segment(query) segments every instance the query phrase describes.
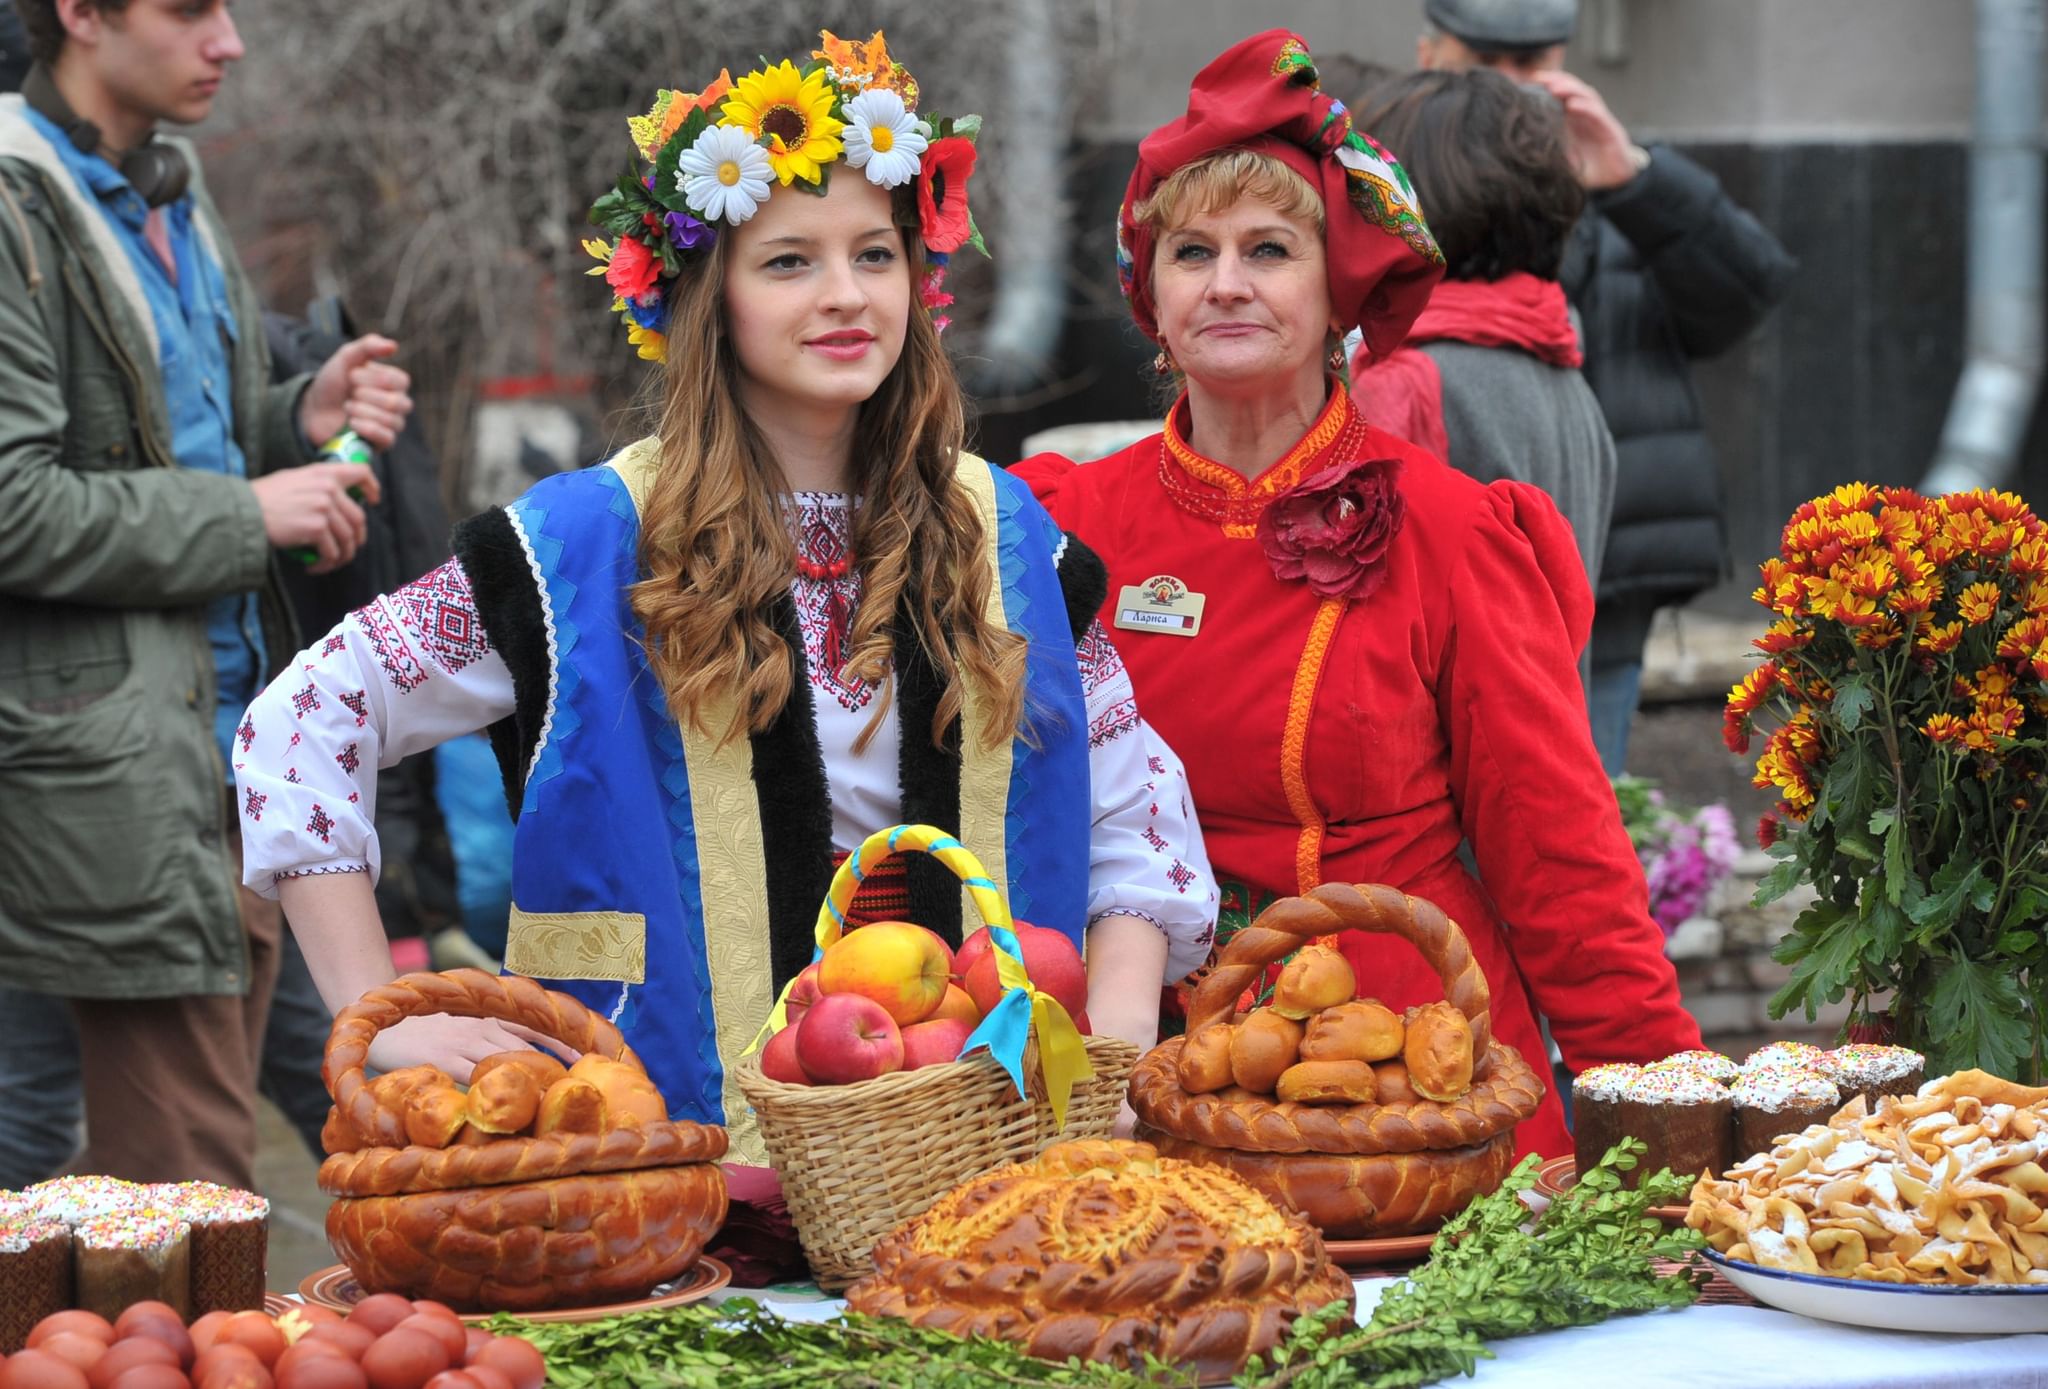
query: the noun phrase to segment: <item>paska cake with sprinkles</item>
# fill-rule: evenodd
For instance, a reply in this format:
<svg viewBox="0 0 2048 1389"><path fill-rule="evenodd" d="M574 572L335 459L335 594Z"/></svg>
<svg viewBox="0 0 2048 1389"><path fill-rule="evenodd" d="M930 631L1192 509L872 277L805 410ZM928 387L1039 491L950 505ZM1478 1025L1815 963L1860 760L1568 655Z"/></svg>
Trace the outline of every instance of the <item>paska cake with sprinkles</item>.
<svg viewBox="0 0 2048 1389"><path fill-rule="evenodd" d="M1644 1069L1628 1087L1621 1104L1624 1129L1648 1146L1634 1170L1622 1174L1623 1185L1634 1188L1645 1175L1667 1168L1677 1175L1719 1174L1731 1161L1730 1119L1733 1103L1728 1086L1697 1069L1652 1066Z"/></svg>
<svg viewBox="0 0 2048 1389"><path fill-rule="evenodd" d="M114 1321L126 1307L141 1301L162 1301L186 1317L190 1317L190 1224L164 1211L150 1208L137 1208L89 1218L73 1227L77 1306Z"/></svg>
<svg viewBox="0 0 2048 1389"><path fill-rule="evenodd" d="M72 1236L66 1224L33 1213L20 1198L0 1199L0 1356L21 1350L30 1331L43 1317L72 1306L73 1271Z"/></svg>
<svg viewBox="0 0 2048 1389"><path fill-rule="evenodd" d="M190 1274L191 1314L196 1317L215 1310L250 1310L262 1308L266 1287L269 1201L258 1194L211 1183L197 1181L148 1187L146 1203L190 1225Z"/></svg>
<svg viewBox="0 0 2048 1389"><path fill-rule="evenodd" d="M1629 1087L1643 1071L1643 1067L1630 1063L1608 1063L1589 1067L1575 1077L1572 1087L1572 1127L1577 1171L1591 1170L1617 1141L1630 1133L1624 1123L1623 1101Z"/></svg>

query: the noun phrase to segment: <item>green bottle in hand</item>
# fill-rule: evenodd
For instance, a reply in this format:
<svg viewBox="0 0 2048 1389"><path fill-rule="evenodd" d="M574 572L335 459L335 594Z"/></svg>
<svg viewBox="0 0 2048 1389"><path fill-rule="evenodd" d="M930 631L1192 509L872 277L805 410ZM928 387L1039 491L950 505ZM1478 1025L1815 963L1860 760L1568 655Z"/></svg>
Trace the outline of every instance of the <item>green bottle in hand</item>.
<svg viewBox="0 0 2048 1389"><path fill-rule="evenodd" d="M345 428L322 445L313 461L371 464L375 451L369 443L353 430ZM317 563L319 558L317 550L310 546L299 546L286 551L287 557L309 568ZM350 487L347 494L360 504L364 499L364 491L359 487Z"/></svg>

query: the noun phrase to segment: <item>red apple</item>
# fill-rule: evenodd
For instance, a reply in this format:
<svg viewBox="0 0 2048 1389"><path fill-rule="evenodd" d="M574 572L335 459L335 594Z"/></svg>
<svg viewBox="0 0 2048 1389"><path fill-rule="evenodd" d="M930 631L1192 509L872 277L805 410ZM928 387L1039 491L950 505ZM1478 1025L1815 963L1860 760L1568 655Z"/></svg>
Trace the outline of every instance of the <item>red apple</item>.
<svg viewBox="0 0 2048 1389"><path fill-rule="evenodd" d="M772 1035L763 1048L761 1055L761 1071L767 1078L790 1084L807 1085L811 1083L798 1061L796 1047L799 1027L793 1022Z"/></svg>
<svg viewBox="0 0 2048 1389"><path fill-rule="evenodd" d="M903 1069L914 1070L924 1066L956 1060L977 1024L956 1018L945 1018L921 1022L902 1029Z"/></svg>
<svg viewBox="0 0 2048 1389"><path fill-rule="evenodd" d="M881 1005L899 1026L925 1020L943 1002L953 961L943 942L927 929L900 922L876 922L851 931L827 949L819 963L818 983L826 996L848 993L866 997Z"/></svg>
<svg viewBox="0 0 2048 1389"><path fill-rule="evenodd" d="M939 1007L924 1021L928 1022L951 1018L965 1021L974 1024L979 1022L982 1015L964 989L957 984L949 983L945 996Z"/></svg>
<svg viewBox="0 0 2048 1389"><path fill-rule="evenodd" d="M904 1057L902 1033L883 1005L856 993L828 993L808 1010L793 1047L802 1072L815 1084L844 1084L870 1079L902 1069Z"/></svg>
<svg viewBox="0 0 2048 1389"><path fill-rule="evenodd" d="M1082 958L1065 936L1054 930L1019 922L1013 927L1022 951L1024 965L1035 987L1059 1001L1071 1017L1085 1009L1087 994L1087 974ZM971 1000L985 1017L999 1002L1004 991L997 973L995 951L987 944L970 966L964 982ZM974 943L970 940L961 951L963 958ZM985 928L975 939L986 938Z"/></svg>
<svg viewBox="0 0 2048 1389"><path fill-rule="evenodd" d="M786 1026L793 1028L802 1018L805 1012L824 995L818 981L820 963L814 962L802 970L792 983L785 1000Z"/></svg>

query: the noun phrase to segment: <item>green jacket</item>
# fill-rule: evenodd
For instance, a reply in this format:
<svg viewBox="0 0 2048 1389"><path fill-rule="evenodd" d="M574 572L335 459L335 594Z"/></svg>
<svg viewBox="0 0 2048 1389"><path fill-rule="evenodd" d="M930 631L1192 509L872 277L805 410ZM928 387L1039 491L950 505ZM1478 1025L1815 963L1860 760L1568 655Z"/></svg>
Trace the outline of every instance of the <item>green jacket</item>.
<svg viewBox="0 0 2048 1389"><path fill-rule="evenodd" d="M245 480L179 467L173 455L154 324L135 269L103 217L11 96L0 98L0 981L33 991L104 999L246 992L249 963L237 913L225 771L213 730L215 683L202 606L219 595L259 589L267 649L274 662L299 649L254 491ZM236 435L253 474L304 461L294 410L307 378L273 386L257 297L237 262L190 150L199 230L221 264L240 331L233 358Z"/></svg>

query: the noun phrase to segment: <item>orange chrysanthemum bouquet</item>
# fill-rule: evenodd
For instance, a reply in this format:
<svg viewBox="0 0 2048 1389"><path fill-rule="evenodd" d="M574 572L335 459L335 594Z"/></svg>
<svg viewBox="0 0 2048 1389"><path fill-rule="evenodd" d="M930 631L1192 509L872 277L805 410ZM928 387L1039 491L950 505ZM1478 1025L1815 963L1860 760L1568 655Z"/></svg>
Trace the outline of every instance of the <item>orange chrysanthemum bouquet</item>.
<svg viewBox="0 0 2048 1389"><path fill-rule="evenodd" d="M1753 733L1772 725L1758 757L1755 784L1781 793L1758 835L1779 863L1757 892L1761 905L1808 881L1820 894L1776 951L1793 973L1772 1002L1773 1016L1851 997L1851 1032L1928 1052L1930 1074L1971 1067L2028 1080L2042 1075L2048 983L2048 851L2041 812L2048 746L2048 527L2014 494L1981 490L1928 499L1906 489L1850 484L1800 507L1784 529L1780 558L1766 561L1755 597L1778 617L1756 644L1767 658L1729 694L1723 734L1731 750L1749 752Z"/></svg>

